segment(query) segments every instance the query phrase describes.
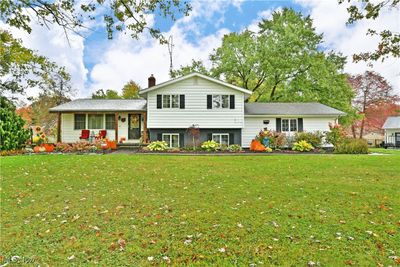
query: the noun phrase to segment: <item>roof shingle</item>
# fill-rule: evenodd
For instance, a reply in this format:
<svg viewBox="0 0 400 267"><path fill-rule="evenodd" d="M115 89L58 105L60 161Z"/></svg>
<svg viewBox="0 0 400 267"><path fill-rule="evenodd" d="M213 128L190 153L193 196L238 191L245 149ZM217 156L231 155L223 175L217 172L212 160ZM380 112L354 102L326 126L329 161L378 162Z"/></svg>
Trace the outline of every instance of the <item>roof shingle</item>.
<svg viewBox="0 0 400 267"><path fill-rule="evenodd" d="M339 116L346 115L346 113L328 106L318 103L245 103L245 115L330 115Z"/></svg>
<svg viewBox="0 0 400 267"><path fill-rule="evenodd" d="M52 108L50 108L50 112L73 112L77 111L82 112L84 111L89 112L93 112L97 111L102 112L125 111L146 111L146 105L147 101L144 99L78 99L71 101Z"/></svg>
<svg viewBox="0 0 400 267"><path fill-rule="evenodd" d="M382 128L385 129L393 129L400 128L400 116L390 116L392 117L388 117L384 124Z"/></svg>

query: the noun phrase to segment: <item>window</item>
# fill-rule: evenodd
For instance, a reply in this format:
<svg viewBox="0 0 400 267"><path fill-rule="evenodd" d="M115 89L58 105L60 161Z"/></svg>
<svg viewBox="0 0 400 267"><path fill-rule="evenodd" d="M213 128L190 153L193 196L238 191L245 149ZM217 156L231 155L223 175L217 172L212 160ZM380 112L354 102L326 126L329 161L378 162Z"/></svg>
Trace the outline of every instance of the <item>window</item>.
<svg viewBox="0 0 400 267"><path fill-rule="evenodd" d="M282 124L281 128L282 132L296 132L297 130L297 119L282 119Z"/></svg>
<svg viewBox="0 0 400 267"><path fill-rule="evenodd" d="M115 129L115 115L113 114L106 114L105 117L106 115L105 119L106 119L105 123L106 125L105 129Z"/></svg>
<svg viewBox="0 0 400 267"><path fill-rule="evenodd" d="M88 128L91 129L103 129L103 122L104 118L103 114L89 114L88 117Z"/></svg>
<svg viewBox="0 0 400 267"><path fill-rule="evenodd" d="M172 148L176 147L175 148L179 147L179 134L177 133L172 134L166 133L167 134L162 134L162 140L166 142L168 145L168 147Z"/></svg>
<svg viewBox="0 0 400 267"><path fill-rule="evenodd" d="M215 109L224 108L229 108L229 95L213 95L212 98L212 108L217 108Z"/></svg>
<svg viewBox="0 0 400 267"><path fill-rule="evenodd" d="M162 95L162 107L165 108L179 108L180 100L179 95Z"/></svg>
<svg viewBox="0 0 400 267"><path fill-rule="evenodd" d="M74 114L74 129L77 130L85 129L86 127L86 114Z"/></svg>
<svg viewBox="0 0 400 267"><path fill-rule="evenodd" d="M223 134L212 134L212 140L222 145L229 145L229 134L225 133L221 133Z"/></svg>

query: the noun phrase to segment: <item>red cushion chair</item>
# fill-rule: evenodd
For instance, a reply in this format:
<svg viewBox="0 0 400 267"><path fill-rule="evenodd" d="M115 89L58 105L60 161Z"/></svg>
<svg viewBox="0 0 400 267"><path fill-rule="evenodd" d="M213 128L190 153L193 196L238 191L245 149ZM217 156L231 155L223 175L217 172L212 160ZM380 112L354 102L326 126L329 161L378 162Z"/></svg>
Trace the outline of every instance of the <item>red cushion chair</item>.
<svg viewBox="0 0 400 267"><path fill-rule="evenodd" d="M90 134L90 130L81 130L81 136L78 138L83 139L89 139Z"/></svg>
<svg viewBox="0 0 400 267"><path fill-rule="evenodd" d="M101 139L106 138L107 132L106 130L100 130L99 133L100 138L103 138Z"/></svg>

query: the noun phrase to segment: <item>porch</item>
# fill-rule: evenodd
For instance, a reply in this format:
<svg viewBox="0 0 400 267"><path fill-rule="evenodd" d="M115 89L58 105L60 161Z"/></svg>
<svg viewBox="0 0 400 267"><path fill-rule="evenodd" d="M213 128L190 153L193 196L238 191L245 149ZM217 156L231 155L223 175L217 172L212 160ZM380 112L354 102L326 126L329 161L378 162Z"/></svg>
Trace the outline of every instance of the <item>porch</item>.
<svg viewBox="0 0 400 267"><path fill-rule="evenodd" d="M57 134L57 142L73 143L84 140L89 141L93 141L97 139L101 136L101 133L105 133L104 137L111 141L117 141L117 144L129 145L127 144L136 145L148 142L147 118L147 113L142 111L142 112L133 111L131 112L73 112L69 113L61 112L58 113Z"/></svg>

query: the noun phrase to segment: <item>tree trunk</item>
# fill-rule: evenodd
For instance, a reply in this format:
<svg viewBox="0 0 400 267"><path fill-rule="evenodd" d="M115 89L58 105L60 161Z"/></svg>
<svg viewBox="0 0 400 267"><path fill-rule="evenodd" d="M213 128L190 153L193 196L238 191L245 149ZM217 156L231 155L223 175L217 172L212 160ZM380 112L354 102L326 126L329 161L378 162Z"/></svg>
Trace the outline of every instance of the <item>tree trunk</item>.
<svg viewBox="0 0 400 267"><path fill-rule="evenodd" d="M353 138L356 138L356 131L355 126L356 125L352 124L351 127Z"/></svg>
<svg viewBox="0 0 400 267"><path fill-rule="evenodd" d="M365 120L365 116L362 120L360 129L360 133L359 138L362 139L363 135Z"/></svg>

